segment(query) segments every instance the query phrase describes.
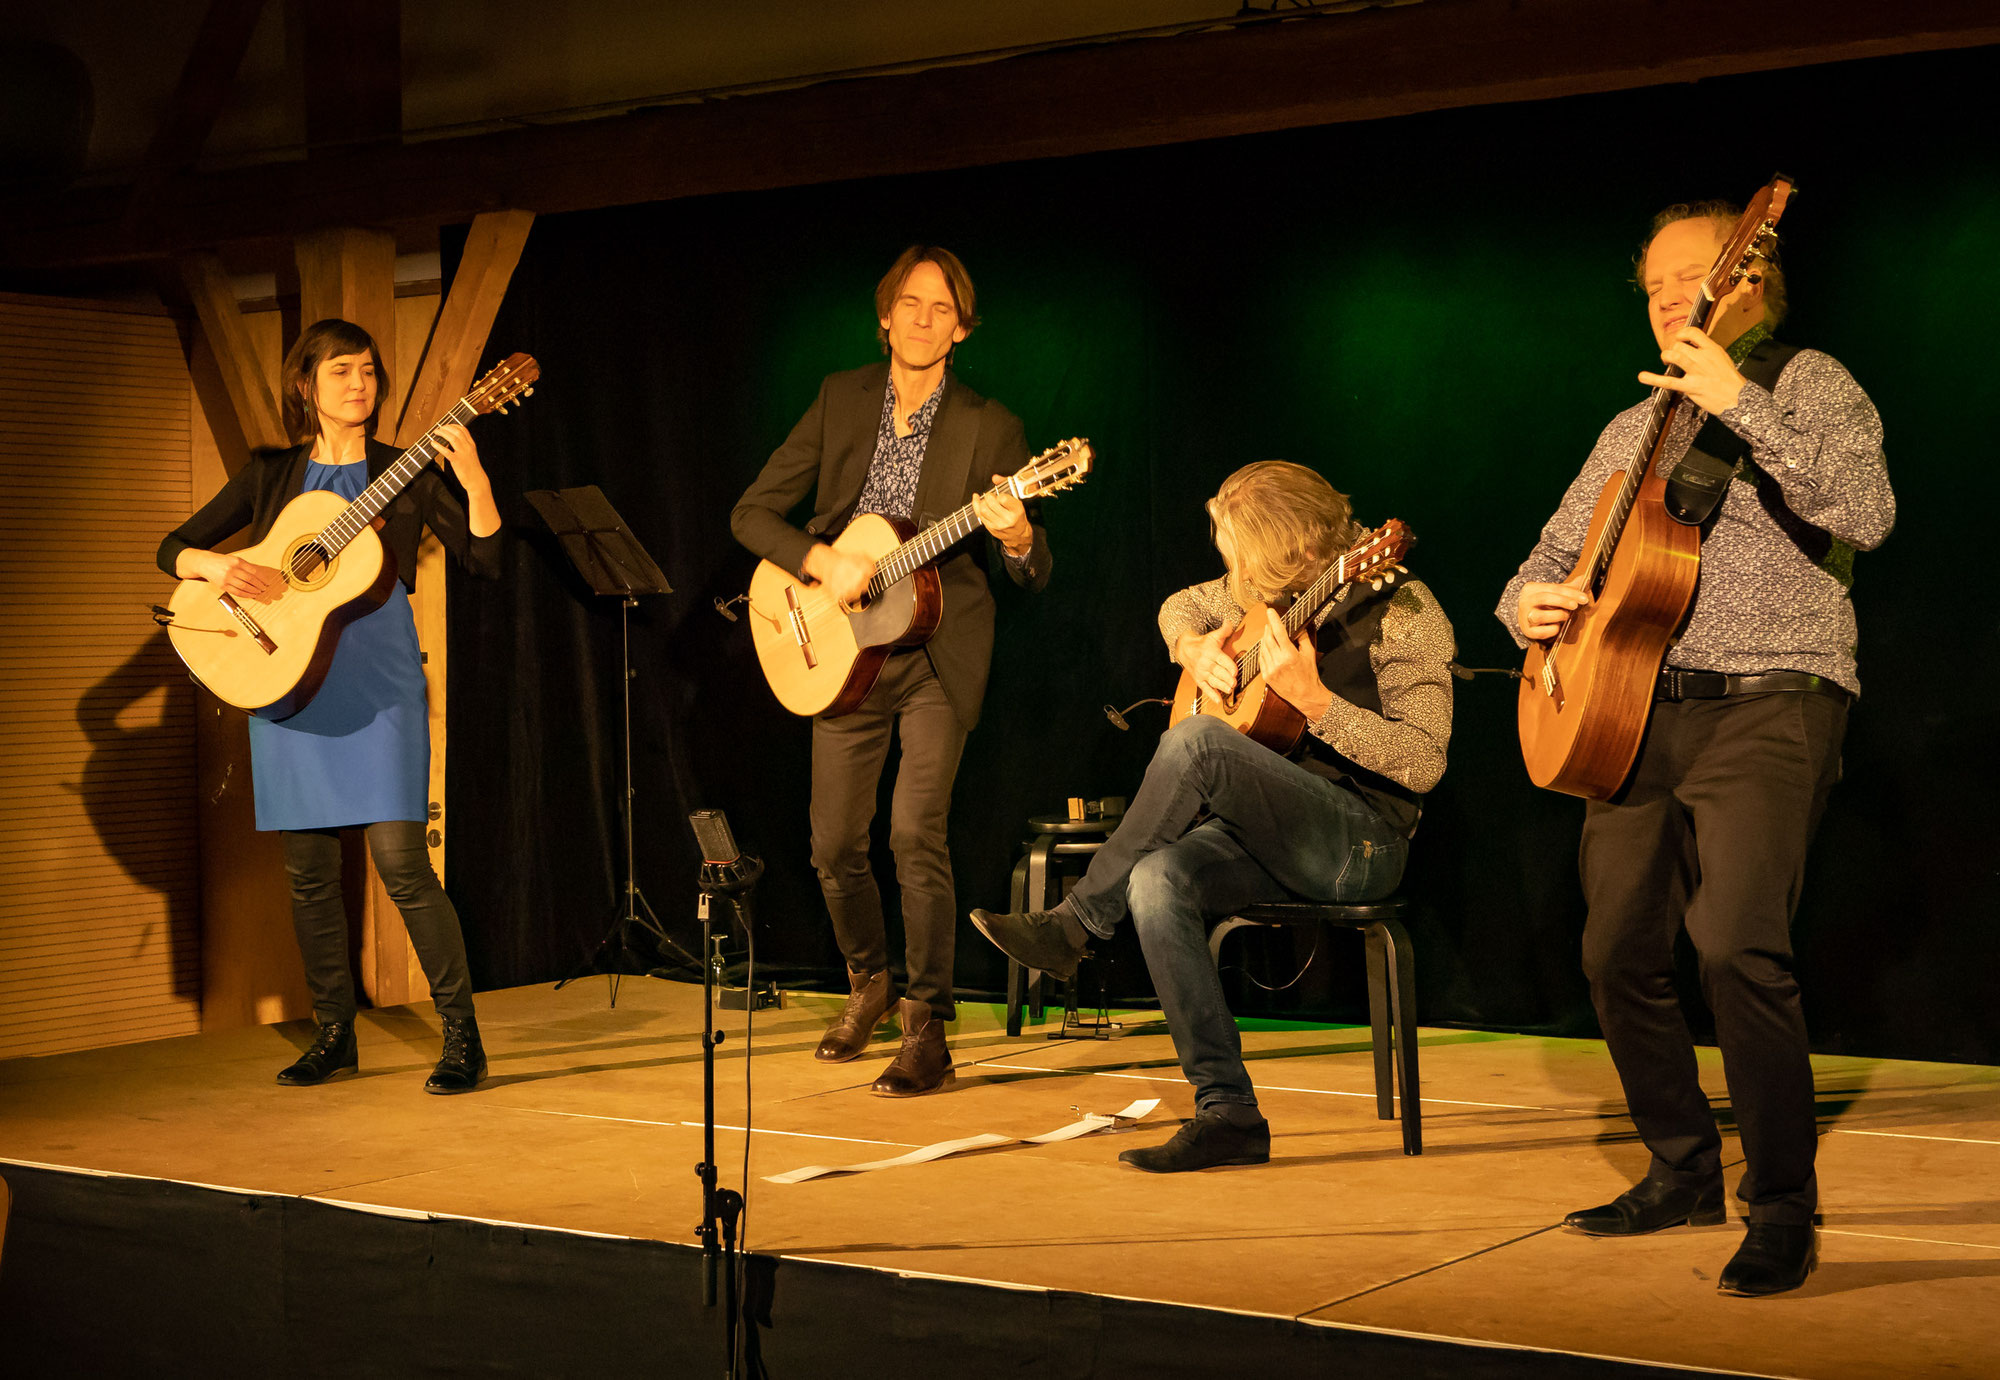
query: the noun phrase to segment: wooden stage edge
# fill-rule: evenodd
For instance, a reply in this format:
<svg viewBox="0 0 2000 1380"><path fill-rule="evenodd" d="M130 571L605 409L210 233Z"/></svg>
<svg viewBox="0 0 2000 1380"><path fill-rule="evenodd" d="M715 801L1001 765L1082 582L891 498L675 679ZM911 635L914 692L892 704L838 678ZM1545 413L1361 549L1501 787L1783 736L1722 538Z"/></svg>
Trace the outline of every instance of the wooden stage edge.
<svg viewBox="0 0 2000 1380"><path fill-rule="evenodd" d="M836 998L790 993L785 1009L758 1013L747 1069L742 1012L725 1012L717 1087L724 1182L739 1186L749 1157L748 1288L758 1375L866 1375L907 1360L944 1375L1296 1374L1559 1376L1722 1373L1827 1377L1999 1374L2000 1068L1820 1057L1822 1265L1803 1290L1771 1300L1724 1299L1713 1286L1741 1225L1592 1241L1559 1228L1564 1211L1612 1197L1646 1165L1602 1043L1453 1030L1422 1032L1425 1154L1406 1158L1395 1124L1376 1119L1367 1031L1340 1027L1248 1030L1244 1042L1275 1137L1269 1166L1152 1177L1117 1163L1119 1149L1164 1139L1193 1106L1158 1018L1139 1012L1112 1042L1005 1037L995 1007L962 1005L952 1040L960 1078L949 1092L901 1102L867 1092L894 1042L847 1066L818 1065L810 1055ZM719 1312L703 1308L696 1236L701 1120L700 988L628 977L612 1009L603 979L480 996L493 1076L477 1094L443 1099L420 1092L437 1047L437 1020L424 1004L364 1014L361 1075L317 1089L281 1089L270 1080L305 1038L300 1025L240 1030L0 1063L0 1170L15 1198L0 1261L0 1330L11 1358L42 1357L66 1373L477 1374L720 1374ZM1026 1138L1152 1096L1162 1105L1136 1128L783 1186L762 1177L812 1164L852 1164L986 1132ZM1704 1081L1725 1107L1715 1052L1701 1051ZM1741 1155L1731 1135L1725 1149L1733 1189Z"/></svg>

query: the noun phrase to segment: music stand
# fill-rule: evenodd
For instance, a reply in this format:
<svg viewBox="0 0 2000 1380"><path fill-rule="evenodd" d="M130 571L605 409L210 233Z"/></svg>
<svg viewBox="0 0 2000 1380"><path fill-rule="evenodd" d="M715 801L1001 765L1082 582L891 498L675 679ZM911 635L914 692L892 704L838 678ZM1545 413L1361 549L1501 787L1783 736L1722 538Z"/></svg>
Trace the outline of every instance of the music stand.
<svg viewBox="0 0 2000 1380"><path fill-rule="evenodd" d="M642 928L696 967L699 961L672 940L636 882L631 711L631 669L629 645L629 615L639 596L672 593L668 580L598 487L588 486L557 491L532 491L524 495L557 539L578 572L596 595L620 599L622 693L623 697L625 900L599 944L578 968L555 985L558 989L598 968L607 951L615 948L617 956L640 958L632 946L632 930ZM611 1005L615 1008L620 974L614 964L607 973Z"/></svg>

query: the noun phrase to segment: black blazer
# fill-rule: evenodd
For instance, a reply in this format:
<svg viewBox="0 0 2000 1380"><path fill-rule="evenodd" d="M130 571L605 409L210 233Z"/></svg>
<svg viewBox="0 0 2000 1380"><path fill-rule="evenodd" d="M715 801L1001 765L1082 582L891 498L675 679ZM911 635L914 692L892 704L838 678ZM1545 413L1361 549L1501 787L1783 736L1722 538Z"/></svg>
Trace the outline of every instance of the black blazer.
<svg viewBox="0 0 2000 1380"><path fill-rule="evenodd" d="M310 443L284 450L259 452L229 480L216 496L161 542L157 557L161 569L173 576L178 555L185 549L210 549L248 526L250 545L266 537L283 507L301 493L311 448ZM500 574L501 535L472 536L463 501L433 463L420 472L384 510L380 536L402 582L413 591L416 579L417 549L426 524L470 573L490 578ZM371 484L403 453L393 446L371 439L366 444L366 463Z"/></svg>
<svg viewBox="0 0 2000 1380"><path fill-rule="evenodd" d="M731 531L745 547L789 572L800 572L809 549L819 541L831 541L852 517L875 452L889 367L887 361L826 377L813 404L731 512ZM1007 562L991 536L959 544L940 566L944 608L942 621L925 648L956 714L968 729L976 724L991 664L995 604L986 573L997 562L1017 583L1036 592L1045 587L1053 564L1035 505L1029 505L1034 544L1024 563ZM952 376L934 419L917 491L915 520L920 528L940 520L990 486L992 474L1011 475L1028 462L1022 422L1002 405L982 397ZM807 494L814 494L813 512L801 530L788 519Z"/></svg>

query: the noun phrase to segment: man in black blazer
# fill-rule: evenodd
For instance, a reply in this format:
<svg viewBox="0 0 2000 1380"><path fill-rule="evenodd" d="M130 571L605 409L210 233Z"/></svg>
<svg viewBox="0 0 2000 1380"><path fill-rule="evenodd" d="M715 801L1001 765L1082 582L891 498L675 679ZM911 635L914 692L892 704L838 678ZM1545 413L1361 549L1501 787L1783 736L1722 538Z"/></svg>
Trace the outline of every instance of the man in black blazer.
<svg viewBox="0 0 2000 1380"><path fill-rule="evenodd" d="M995 605L987 573L997 559L1016 583L1037 592L1046 585L1052 563L1042 525L1013 497L980 498L985 488L1024 467L1029 456L1020 419L960 383L949 369L953 349L978 325L972 282L957 258L942 248L914 245L898 258L876 288L878 331L888 362L827 376L816 400L735 507L731 531L750 551L846 600L857 596L876 572L872 560L828 545L858 512L909 518L921 529L974 501L989 538L955 547L942 562L943 620L927 644L891 654L866 700L852 712L813 721L811 815L812 857L849 971L850 997L815 1052L818 1059L837 1063L858 1057L896 1000L890 977L880 892L868 861L869 830L892 731L901 745L889 833L903 902L907 981L899 1009L902 1048L872 1088L882 1095L911 1096L938 1089L954 1078L942 1024L954 1018L953 969L957 909L945 831L953 782L967 734L976 722L991 662ZM812 516L801 530L788 516L811 493Z"/></svg>

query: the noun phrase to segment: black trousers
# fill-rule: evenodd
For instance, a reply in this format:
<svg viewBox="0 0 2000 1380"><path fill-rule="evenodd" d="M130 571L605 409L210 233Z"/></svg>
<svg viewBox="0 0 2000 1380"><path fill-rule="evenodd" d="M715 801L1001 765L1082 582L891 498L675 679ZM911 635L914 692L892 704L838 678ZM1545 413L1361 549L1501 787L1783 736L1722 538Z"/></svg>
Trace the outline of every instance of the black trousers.
<svg viewBox="0 0 2000 1380"><path fill-rule="evenodd" d="M423 825L414 821L388 821L366 826L366 838L377 870L403 918L413 947L429 980L438 1015L463 1021L473 1018L472 990L459 918L429 862ZM338 830L284 831L282 835L296 933L318 1022L351 1022L358 1011L348 952L348 924L342 895L340 838Z"/></svg>
<svg viewBox="0 0 2000 1380"><path fill-rule="evenodd" d="M1675 936L1684 925L1696 951L1746 1163L1738 1192L1750 1220L1796 1225L1810 1222L1817 1205L1815 1096L1790 938L1809 843L1837 778L1847 701L1821 694L1775 693L1656 704L1633 777L1613 800L1588 805L1580 865L1589 909L1582 950L1596 1009L1635 1123L1652 1156L1651 1176L1689 1185L1720 1175L1720 1135L1698 1078L1695 1051L1673 985Z"/></svg>
<svg viewBox="0 0 2000 1380"><path fill-rule="evenodd" d="M812 724L811 853L841 951L851 971L872 973L888 966L886 931L880 891L868 858L870 828L892 734L898 740L900 753L892 799L890 839L900 890L905 933L906 997L928 1003L943 1020L955 1018L953 995L957 906L945 831L953 784L967 736L922 648L890 656L869 696L856 711Z"/></svg>

